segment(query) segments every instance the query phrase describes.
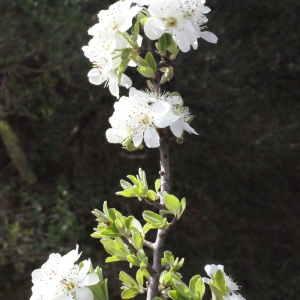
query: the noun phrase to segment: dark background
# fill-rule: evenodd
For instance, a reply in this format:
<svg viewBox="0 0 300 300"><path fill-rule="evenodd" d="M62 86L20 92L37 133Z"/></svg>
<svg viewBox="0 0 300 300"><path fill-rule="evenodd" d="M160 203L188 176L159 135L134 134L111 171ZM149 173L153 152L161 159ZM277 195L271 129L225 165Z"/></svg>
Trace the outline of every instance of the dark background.
<svg viewBox="0 0 300 300"><path fill-rule="evenodd" d="M209 15L208 28L220 38L216 46L199 39L199 49L185 54L180 54L175 64L175 77L165 88L180 93L196 118L192 124L199 136L186 135L184 144L174 146L171 151L172 191L177 197L187 197L187 210L168 240L166 247L177 256L187 258L182 271L186 283L193 274L205 275L204 266L208 263L224 263L225 269L242 287L242 295L247 299L260 300L299 299L300 289L300 220L300 136L300 90L299 25L300 5L298 0L283 1L233 0L223 1L211 0L206 3L213 10ZM98 241L89 237L96 225L91 210L95 208L101 209L104 200L121 211L125 215L134 214L137 218L147 206L135 200L118 197L113 194L120 189L119 180L129 174L136 174L139 166L146 170L151 185L158 176L159 164L158 150L151 149L130 153L122 150L120 146L107 143L105 133L115 100L106 89L88 83L87 72L92 68L80 49L90 39L86 30L97 22L98 10L107 8L113 1L62 1L2 0L0 6L1 13L0 60L0 199L1 203L0 228L0 299L28 299L30 295L32 270L40 267L52 252L67 253L79 243L83 260L91 256L93 263L102 266L109 281L111 299L120 299L118 272L128 264L104 264L106 254ZM134 87L145 88L140 78Z"/></svg>

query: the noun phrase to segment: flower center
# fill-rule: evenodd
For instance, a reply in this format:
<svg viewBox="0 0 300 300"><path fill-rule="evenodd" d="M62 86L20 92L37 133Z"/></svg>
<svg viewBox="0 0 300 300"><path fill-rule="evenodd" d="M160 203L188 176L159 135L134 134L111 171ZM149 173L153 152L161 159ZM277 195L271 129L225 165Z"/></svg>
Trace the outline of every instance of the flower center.
<svg viewBox="0 0 300 300"><path fill-rule="evenodd" d="M70 280L68 280L65 278L61 280L61 282L69 292L73 291L76 287L76 285Z"/></svg>
<svg viewBox="0 0 300 300"><path fill-rule="evenodd" d="M141 113L139 116L139 123L143 125L147 125L152 123L151 122L148 116L149 115L144 114L146 113Z"/></svg>
<svg viewBox="0 0 300 300"><path fill-rule="evenodd" d="M166 22L168 27L176 27L178 23L176 18L172 17L169 17L165 19Z"/></svg>

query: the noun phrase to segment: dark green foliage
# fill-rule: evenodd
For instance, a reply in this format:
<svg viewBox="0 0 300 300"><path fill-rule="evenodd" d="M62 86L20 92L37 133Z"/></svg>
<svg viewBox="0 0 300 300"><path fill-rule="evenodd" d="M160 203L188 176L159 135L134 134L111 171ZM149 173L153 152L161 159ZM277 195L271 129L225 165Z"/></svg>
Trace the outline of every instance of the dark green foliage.
<svg viewBox="0 0 300 300"><path fill-rule="evenodd" d="M204 275L204 265L208 263L220 263L225 265L225 270L243 287L241 292L244 298L258 300L298 299L300 274L299 250L300 180L300 116L299 1L278 1L238 0L224 1L208 0L207 5L212 8L207 27L220 38L216 46L199 39L199 50L179 55L173 64L175 77L163 87L180 93L189 109L196 117L192 124L200 137L186 135L182 146L175 143L171 151L172 193L180 199L185 196L187 200L186 210L172 233L167 246L176 257L185 257L185 264L180 271L184 281L196 274ZM91 85L86 77L91 65L80 50L88 41L87 29L96 22L98 10L106 8L113 1L30 1L2 0L0 6L1 15L0 60L0 119L7 121L18 137L27 162L37 178L37 182L31 185L22 180L9 155L9 151L0 137L0 198L1 208L0 261L1 265L0 298L16 300L30 297L30 273L45 261L51 252L67 253L79 243L84 258L91 257L95 266L99 264L108 278L111 299L120 299L117 265L109 264L109 269L104 266L105 252L101 244L90 236L96 224L90 211L96 208L101 209L104 200L108 200L109 207L115 207L125 215L131 214L143 222L141 211L150 207L113 195L120 190L119 180L141 168L147 172L149 185L153 186L159 169L158 154L156 150L145 149L129 153L117 145L107 144L104 133L109 126L108 118L112 115L114 99L105 88ZM130 67L125 70L132 79L134 73Z"/></svg>

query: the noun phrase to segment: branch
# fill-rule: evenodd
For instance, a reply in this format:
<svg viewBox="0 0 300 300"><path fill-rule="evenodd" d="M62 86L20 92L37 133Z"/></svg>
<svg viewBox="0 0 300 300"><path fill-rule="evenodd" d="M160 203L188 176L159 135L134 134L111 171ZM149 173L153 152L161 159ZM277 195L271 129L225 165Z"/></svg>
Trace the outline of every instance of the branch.
<svg viewBox="0 0 300 300"><path fill-rule="evenodd" d="M146 200L144 201L147 203L153 206L154 206L160 210L164 210L166 209L165 205L163 205L155 201L150 200L150 199L146 197L142 199Z"/></svg>
<svg viewBox="0 0 300 300"><path fill-rule="evenodd" d="M175 215L173 219L167 228L163 229L160 233L161 236L163 237L167 235L172 228L173 228L177 221L177 216Z"/></svg>
<svg viewBox="0 0 300 300"><path fill-rule="evenodd" d="M153 243L147 240L144 240L143 244L147 247L153 250L154 248Z"/></svg>
<svg viewBox="0 0 300 300"><path fill-rule="evenodd" d="M122 236L120 237L123 242L125 243L123 244L126 244L131 251L136 255L138 251L130 242L125 236Z"/></svg>

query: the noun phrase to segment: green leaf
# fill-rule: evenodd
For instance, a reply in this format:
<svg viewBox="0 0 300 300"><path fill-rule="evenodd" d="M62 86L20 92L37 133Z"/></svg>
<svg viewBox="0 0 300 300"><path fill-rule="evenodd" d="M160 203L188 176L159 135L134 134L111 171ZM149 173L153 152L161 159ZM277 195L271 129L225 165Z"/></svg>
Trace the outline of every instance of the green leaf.
<svg viewBox="0 0 300 300"><path fill-rule="evenodd" d="M223 296L224 296L222 292L214 283L210 283L210 287L213 295L213 300L223 300Z"/></svg>
<svg viewBox="0 0 300 300"><path fill-rule="evenodd" d="M189 300L189 298L183 297L179 291L175 290L172 290L168 292L168 294L170 297L171 298L174 300Z"/></svg>
<svg viewBox="0 0 300 300"><path fill-rule="evenodd" d="M130 287L138 287L138 284L136 282L130 275L123 271L121 271L119 275L119 279L122 281L125 286Z"/></svg>
<svg viewBox="0 0 300 300"><path fill-rule="evenodd" d="M134 27L133 25L131 29L131 34L134 39L136 40L138 33L139 35L140 30L139 23L140 25L140 20L137 20L135 24L134 23Z"/></svg>
<svg viewBox="0 0 300 300"><path fill-rule="evenodd" d="M120 232L117 229L110 227L108 228L107 228L101 231L100 233L102 237L106 237L113 238L118 237L120 236Z"/></svg>
<svg viewBox="0 0 300 300"><path fill-rule="evenodd" d="M147 189L142 181L141 183L140 181L139 188L139 196L143 197L147 195Z"/></svg>
<svg viewBox="0 0 300 300"><path fill-rule="evenodd" d="M124 235L126 232L125 224L123 223L121 219L117 218L115 221L115 224L120 234L120 235Z"/></svg>
<svg viewBox="0 0 300 300"><path fill-rule="evenodd" d="M132 226L134 222L134 217L132 216L130 216L126 218L125 223L125 227L128 229L130 229Z"/></svg>
<svg viewBox="0 0 300 300"><path fill-rule="evenodd" d="M132 243L134 247L138 250L141 250L143 247L143 239L140 235L139 233L135 232L132 235Z"/></svg>
<svg viewBox="0 0 300 300"><path fill-rule="evenodd" d="M162 75L160 83L163 84L173 78L174 74L174 70L170 65L169 68L168 66L164 72L163 77Z"/></svg>
<svg viewBox="0 0 300 300"><path fill-rule="evenodd" d="M129 299L133 298L138 294L140 293L139 289L125 289L121 294L122 299Z"/></svg>
<svg viewBox="0 0 300 300"><path fill-rule="evenodd" d="M168 194L168 195L165 196L165 205L169 211L175 215L177 215L180 211L180 207L181 209L180 203L178 199L178 198L173 195Z"/></svg>
<svg viewBox="0 0 300 300"><path fill-rule="evenodd" d="M167 50L172 44L173 39L171 35L167 33L164 33L158 40L158 50L160 54L165 54Z"/></svg>
<svg viewBox="0 0 300 300"><path fill-rule="evenodd" d="M158 194L159 189L160 191L161 185L161 179L157 179L155 182L155 189Z"/></svg>
<svg viewBox="0 0 300 300"><path fill-rule="evenodd" d="M138 268L136 275L136 279L139 286L143 286L144 282L144 271L143 271L139 269Z"/></svg>
<svg viewBox="0 0 300 300"><path fill-rule="evenodd" d="M202 299L205 292L205 284L202 279L201 277L200 277L197 282L196 282L194 291L195 293L196 298L201 300Z"/></svg>
<svg viewBox="0 0 300 300"><path fill-rule="evenodd" d="M127 261L133 265L139 267L141 262L141 260L137 257L134 255L132 254L127 256Z"/></svg>
<svg viewBox="0 0 300 300"><path fill-rule="evenodd" d="M118 195L130 198L133 197L137 197L137 195L133 190L129 189L126 189L122 191L116 193L116 195Z"/></svg>
<svg viewBox="0 0 300 300"><path fill-rule="evenodd" d="M124 48L122 51L121 56L121 60L127 60L129 57L132 51L132 48Z"/></svg>
<svg viewBox="0 0 300 300"><path fill-rule="evenodd" d="M153 55L149 52L148 52L145 57L145 59L152 69L153 69L154 73L156 73L157 68L155 60L154 61Z"/></svg>
<svg viewBox="0 0 300 300"><path fill-rule="evenodd" d="M201 279L200 275L196 275L192 277L189 283L189 288L193 291L195 291L195 287L197 282L200 277Z"/></svg>
<svg viewBox="0 0 300 300"><path fill-rule="evenodd" d="M180 205L180 211L178 217L177 215L177 219L179 219L183 213L186 207L186 199L184 198L182 198Z"/></svg>
<svg viewBox="0 0 300 300"><path fill-rule="evenodd" d="M147 78L153 78L155 74L152 68L151 67L141 66L137 68L138 72L143 76Z"/></svg>
<svg viewBox="0 0 300 300"><path fill-rule="evenodd" d="M218 286L220 290L223 294L224 297L226 294L226 284L223 272L220 270L218 270L214 276L214 283Z"/></svg>
<svg viewBox="0 0 300 300"><path fill-rule="evenodd" d="M143 216L144 220L155 228L162 228L164 226L163 217L151 211L147 211L147 210L143 212Z"/></svg>
<svg viewBox="0 0 300 300"><path fill-rule="evenodd" d="M158 198L159 200L159 196L152 190L148 190L147 197L148 198L153 201L157 200Z"/></svg>
<svg viewBox="0 0 300 300"><path fill-rule="evenodd" d="M132 189L132 184L131 184L128 182L122 179L121 178L120 183L122 188L125 189Z"/></svg>
<svg viewBox="0 0 300 300"><path fill-rule="evenodd" d="M130 59L128 58L124 60L123 59L119 66L117 74L118 76L118 85L122 84L121 83L121 79L122 75L125 71L130 61Z"/></svg>
<svg viewBox="0 0 300 300"><path fill-rule="evenodd" d="M134 176L132 175L127 175L127 179L128 178L132 181L134 185L138 186L140 181Z"/></svg>
<svg viewBox="0 0 300 300"><path fill-rule="evenodd" d="M141 56L136 56L136 61L138 66L150 67L151 68L147 61L140 57Z"/></svg>

